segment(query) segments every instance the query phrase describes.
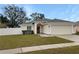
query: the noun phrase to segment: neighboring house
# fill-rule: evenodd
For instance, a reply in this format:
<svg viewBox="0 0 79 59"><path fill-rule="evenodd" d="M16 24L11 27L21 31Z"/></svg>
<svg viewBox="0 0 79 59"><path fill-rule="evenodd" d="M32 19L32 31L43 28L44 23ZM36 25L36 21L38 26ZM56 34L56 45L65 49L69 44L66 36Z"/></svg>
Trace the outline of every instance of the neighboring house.
<svg viewBox="0 0 79 59"><path fill-rule="evenodd" d="M77 21L75 25L76 31L77 32L79 32L79 21Z"/></svg>
<svg viewBox="0 0 79 59"><path fill-rule="evenodd" d="M34 34L54 34L52 35L61 34L72 34L76 32L74 27L74 23L69 21L62 20L58 19L51 19L53 20L47 19L40 19L36 20L33 21L29 22L28 22L24 24L20 25L23 31L24 30L33 30L34 32Z"/></svg>

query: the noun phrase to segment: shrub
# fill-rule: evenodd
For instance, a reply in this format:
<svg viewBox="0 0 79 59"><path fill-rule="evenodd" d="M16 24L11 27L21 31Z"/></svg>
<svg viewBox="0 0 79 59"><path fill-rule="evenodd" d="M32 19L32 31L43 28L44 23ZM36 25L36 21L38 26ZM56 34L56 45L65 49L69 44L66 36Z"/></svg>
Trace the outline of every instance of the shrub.
<svg viewBox="0 0 79 59"><path fill-rule="evenodd" d="M28 34L34 34L33 30L22 30L23 34L23 35Z"/></svg>
<svg viewBox="0 0 79 59"><path fill-rule="evenodd" d="M76 32L77 35L79 35L79 32Z"/></svg>

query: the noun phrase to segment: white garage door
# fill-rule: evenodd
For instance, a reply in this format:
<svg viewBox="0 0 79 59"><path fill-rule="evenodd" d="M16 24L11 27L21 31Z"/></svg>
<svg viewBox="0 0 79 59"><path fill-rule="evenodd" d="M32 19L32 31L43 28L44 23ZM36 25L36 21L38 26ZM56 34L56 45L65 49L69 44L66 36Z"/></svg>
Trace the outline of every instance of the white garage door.
<svg viewBox="0 0 79 59"><path fill-rule="evenodd" d="M51 26L51 34L72 34L72 26Z"/></svg>

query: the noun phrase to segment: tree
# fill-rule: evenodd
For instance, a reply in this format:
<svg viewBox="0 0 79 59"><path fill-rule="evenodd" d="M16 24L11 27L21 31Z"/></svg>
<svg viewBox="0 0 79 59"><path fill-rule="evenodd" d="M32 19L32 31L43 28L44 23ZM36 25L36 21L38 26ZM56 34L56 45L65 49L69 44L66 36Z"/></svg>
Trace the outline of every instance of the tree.
<svg viewBox="0 0 79 59"><path fill-rule="evenodd" d="M30 16L35 20L42 19L44 19L44 14L39 13L35 12L36 13L32 13Z"/></svg>
<svg viewBox="0 0 79 59"><path fill-rule="evenodd" d="M13 5L7 5L9 6L5 6L4 9L4 13L7 17L8 19L9 17L10 22L10 24L9 22L10 27L18 27L20 23L21 25L25 20L26 14L22 7L20 7Z"/></svg>
<svg viewBox="0 0 79 59"><path fill-rule="evenodd" d="M0 16L0 21L1 23L5 23L5 24L9 22L9 21L6 16L5 18L1 13Z"/></svg>

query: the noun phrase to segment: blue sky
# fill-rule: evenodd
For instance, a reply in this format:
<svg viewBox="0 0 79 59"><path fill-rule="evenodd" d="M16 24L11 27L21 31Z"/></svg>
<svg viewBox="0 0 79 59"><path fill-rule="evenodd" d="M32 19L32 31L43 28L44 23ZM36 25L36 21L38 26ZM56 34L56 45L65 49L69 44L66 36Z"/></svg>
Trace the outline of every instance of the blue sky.
<svg viewBox="0 0 79 59"><path fill-rule="evenodd" d="M79 21L79 4L16 4L17 6L24 7L25 12L26 10L27 16L31 16L29 15L35 12L42 13L44 14L46 18L54 19L55 18L64 20L75 21L73 22ZM3 7L7 5L5 4L0 4L0 13L3 13Z"/></svg>

